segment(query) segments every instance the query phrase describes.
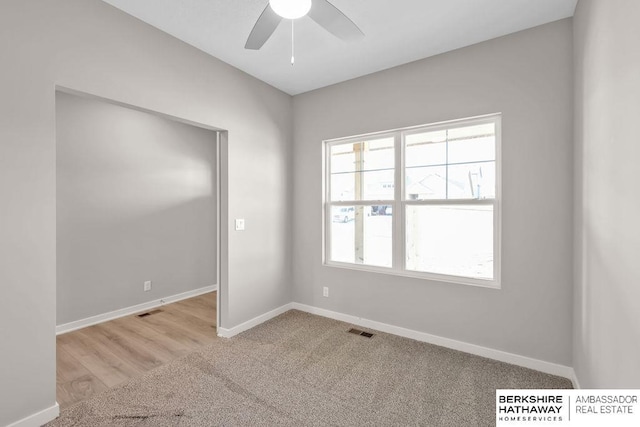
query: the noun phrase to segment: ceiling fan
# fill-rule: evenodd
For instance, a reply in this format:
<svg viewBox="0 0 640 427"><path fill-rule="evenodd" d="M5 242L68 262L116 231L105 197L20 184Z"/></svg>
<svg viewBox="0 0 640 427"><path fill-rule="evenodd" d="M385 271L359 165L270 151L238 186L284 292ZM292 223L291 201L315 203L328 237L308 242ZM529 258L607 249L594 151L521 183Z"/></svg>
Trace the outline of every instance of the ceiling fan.
<svg viewBox="0 0 640 427"><path fill-rule="evenodd" d="M295 20L307 15L330 33L343 40L349 41L365 37L357 25L327 0L270 0L254 26L245 45L245 49L259 50L271 36L283 19Z"/></svg>

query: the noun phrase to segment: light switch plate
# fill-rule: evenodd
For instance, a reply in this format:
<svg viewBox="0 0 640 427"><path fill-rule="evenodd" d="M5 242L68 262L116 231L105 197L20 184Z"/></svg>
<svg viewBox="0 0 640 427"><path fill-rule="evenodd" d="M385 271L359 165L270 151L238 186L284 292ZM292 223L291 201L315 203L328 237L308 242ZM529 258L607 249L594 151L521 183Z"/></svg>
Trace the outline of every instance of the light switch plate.
<svg viewBox="0 0 640 427"><path fill-rule="evenodd" d="M245 220L243 219L236 219L235 222L235 230L237 231L241 231L245 230Z"/></svg>

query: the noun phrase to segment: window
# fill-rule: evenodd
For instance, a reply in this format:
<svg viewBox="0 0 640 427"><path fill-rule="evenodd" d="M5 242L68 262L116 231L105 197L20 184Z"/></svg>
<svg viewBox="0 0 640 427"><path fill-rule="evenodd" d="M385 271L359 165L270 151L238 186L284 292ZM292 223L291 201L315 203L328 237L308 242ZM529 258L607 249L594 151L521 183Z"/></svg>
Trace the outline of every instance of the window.
<svg viewBox="0 0 640 427"><path fill-rule="evenodd" d="M325 141L326 166L325 223L325 264L330 265L499 288L499 263L500 115L492 115L351 138Z"/></svg>

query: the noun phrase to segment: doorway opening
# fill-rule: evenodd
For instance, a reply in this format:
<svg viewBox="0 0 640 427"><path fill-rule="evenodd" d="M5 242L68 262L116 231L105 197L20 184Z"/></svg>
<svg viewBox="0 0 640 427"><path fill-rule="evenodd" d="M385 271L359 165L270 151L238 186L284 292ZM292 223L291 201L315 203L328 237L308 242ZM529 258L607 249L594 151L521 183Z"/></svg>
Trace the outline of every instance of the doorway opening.
<svg viewBox="0 0 640 427"><path fill-rule="evenodd" d="M220 129L62 88L56 90L57 279L57 399L61 407L83 400L210 343L216 339L220 318L221 182Z"/></svg>

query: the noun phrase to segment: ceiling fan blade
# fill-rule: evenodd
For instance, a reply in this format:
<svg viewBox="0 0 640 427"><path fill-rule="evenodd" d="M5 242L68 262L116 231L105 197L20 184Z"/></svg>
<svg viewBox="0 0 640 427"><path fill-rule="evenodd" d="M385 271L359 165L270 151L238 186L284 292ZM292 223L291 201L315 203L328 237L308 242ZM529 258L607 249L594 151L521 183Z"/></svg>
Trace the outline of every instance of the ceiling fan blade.
<svg viewBox="0 0 640 427"><path fill-rule="evenodd" d="M346 41L356 40L364 37L364 33L360 30L356 24L332 4L326 0L313 0L311 8L308 14L315 22L337 37Z"/></svg>
<svg viewBox="0 0 640 427"><path fill-rule="evenodd" d="M249 36L245 45L245 49L249 49L256 50L260 49L273 33L282 20L283 19L272 10L269 4L267 5L254 26Z"/></svg>

